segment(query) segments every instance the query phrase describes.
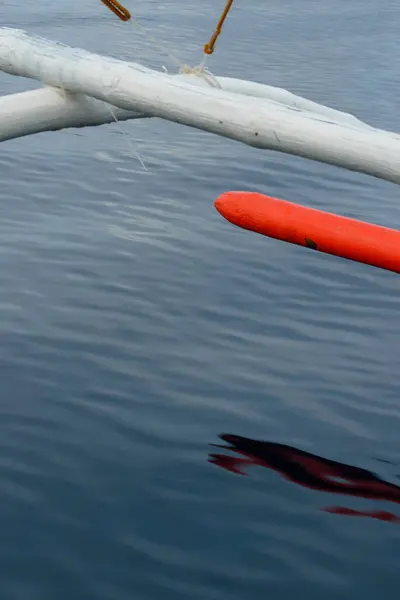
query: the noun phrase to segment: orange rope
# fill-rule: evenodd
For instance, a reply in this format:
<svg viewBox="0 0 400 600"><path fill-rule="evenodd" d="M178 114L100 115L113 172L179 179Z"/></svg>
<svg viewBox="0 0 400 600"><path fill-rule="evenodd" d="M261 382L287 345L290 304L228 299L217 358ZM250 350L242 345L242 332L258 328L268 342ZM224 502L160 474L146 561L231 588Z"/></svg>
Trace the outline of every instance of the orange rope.
<svg viewBox="0 0 400 600"><path fill-rule="evenodd" d="M228 0L224 10L220 19L218 23L215 31L210 40L204 47L204 54L211 55L214 51L214 47L217 40L220 34L225 20L233 3L233 0Z"/></svg>
<svg viewBox="0 0 400 600"><path fill-rule="evenodd" d="M128 21L131 19L131 15L129 11L116 0L101 0L105 6L106 6L118 17L123 21Z"/></svg>

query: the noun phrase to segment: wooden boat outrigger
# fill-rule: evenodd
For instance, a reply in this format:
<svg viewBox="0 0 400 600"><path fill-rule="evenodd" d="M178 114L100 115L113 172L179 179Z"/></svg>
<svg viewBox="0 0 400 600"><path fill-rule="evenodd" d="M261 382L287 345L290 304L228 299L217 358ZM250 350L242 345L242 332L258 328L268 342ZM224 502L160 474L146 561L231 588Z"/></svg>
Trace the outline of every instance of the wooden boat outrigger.
<svg viewBox="0 0 400 600"><path fill-rule="evenodd" d="M73 127L96 126L117 120L157 117L233 139L254 147L282 152L364 173L400 184L400 135L371 127L354 116L302 98L282 89L254 82L207 74L203 64L196 68L182 67L178 73L170 74L150 69L138 64L92 53L38 37L19 30L2 27L0 31L0 70L10 74L34 79L45 86L36 90L0 97L0 142L36 133ZM116 0L101 0L124 21L131 19L130 13ZM205 53L211 53L231 4L230 0L210 41L204 48Z"/></svg>

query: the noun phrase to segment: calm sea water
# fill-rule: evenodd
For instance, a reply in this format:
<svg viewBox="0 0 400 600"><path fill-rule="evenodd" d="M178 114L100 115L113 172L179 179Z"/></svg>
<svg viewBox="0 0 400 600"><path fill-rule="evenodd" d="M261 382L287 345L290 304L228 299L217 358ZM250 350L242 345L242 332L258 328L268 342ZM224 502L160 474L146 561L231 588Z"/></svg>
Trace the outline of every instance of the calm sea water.
<svg viewBox="0 0 400 600"><path fill-rule="evenodd" d="M292 157L251 149L230 141L160 121L147 121L40 135L0 145L0 340L1 391L0 410L0 586L2 600L165 600L321 599L378 598L384 589L394 598L398 589L400 525L326 513L321 508L335 504L362 511L397 511L391 502L334 496L295 485L272 470L253 467L244 478L207 462L211 446L222 432L282 443L375 472L386 481L400 485L399 284L396 275L285 245L234 228L220 217L211 204L218 194L229 189L256 190L377 223L400 227L398 189L392 184ZM209 66L214 73L252 79L287 88L312 99L353 113L372 124L399 131L398 84L400 79L398 29L400 7L394 0L245 1L236 3ZM175 66L138 28L118 22L98 0L23 1L2 0L0 22L88 49L133 60L158 68ZM211 1L125 2L157 40L183 61L196 65L224 2ZM33 82L0 76L0 94L35 87Z"/></svg>

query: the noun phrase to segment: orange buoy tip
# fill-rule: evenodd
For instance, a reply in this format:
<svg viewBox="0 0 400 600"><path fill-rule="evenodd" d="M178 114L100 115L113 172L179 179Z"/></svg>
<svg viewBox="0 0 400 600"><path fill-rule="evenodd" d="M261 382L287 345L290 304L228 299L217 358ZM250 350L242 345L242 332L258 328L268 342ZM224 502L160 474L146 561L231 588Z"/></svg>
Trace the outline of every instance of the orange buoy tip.
<svg viewBox="0 0 400 600"><path fill-rule="evenodd" d="M240 228L250 230L265 236L344 258L395 272L400 274L400 231L314 209L254 192L233 191L221 194L214 202L214 206L223 217Z"/></svg>
<svg viewBox="0 0 400 600"><path fill-rule="evenodd" d="M237 199L240 203L240 199L243 194L252 194L248 192L232 191L230 192L224 192L214 201L214 205L216 209L220 212L231 207L235 206Z"/></svg>

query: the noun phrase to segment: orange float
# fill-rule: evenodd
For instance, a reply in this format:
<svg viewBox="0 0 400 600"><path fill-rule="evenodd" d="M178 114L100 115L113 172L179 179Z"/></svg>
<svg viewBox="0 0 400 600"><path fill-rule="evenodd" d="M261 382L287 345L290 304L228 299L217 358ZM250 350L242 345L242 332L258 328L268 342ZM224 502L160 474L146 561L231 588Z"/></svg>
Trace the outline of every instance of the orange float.
<svg viewBox="0 0 400 600"><path fill-rule="evenodd" d="M233 191L224 193L218 197L214 204L219 213L229 221L240 227L266 236L313 249L320 252L330 254L391 271L400 273L400 231L310 208L258 193Z"/></svg>

